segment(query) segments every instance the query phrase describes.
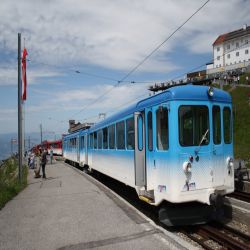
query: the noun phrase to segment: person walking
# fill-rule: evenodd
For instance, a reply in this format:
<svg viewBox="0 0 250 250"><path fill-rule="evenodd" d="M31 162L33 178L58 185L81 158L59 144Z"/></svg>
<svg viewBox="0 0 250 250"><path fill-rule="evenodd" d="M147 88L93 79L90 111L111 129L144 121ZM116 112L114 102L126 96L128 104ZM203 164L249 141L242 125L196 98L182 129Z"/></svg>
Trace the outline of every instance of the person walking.
<svg viewBox="0 0 250 250"><path fill-rule="evenodd" d="M43 178L46 179L45 168L47 161L47 153L46 149L44 149L41 156L41 162L42 170Z"/></svg>

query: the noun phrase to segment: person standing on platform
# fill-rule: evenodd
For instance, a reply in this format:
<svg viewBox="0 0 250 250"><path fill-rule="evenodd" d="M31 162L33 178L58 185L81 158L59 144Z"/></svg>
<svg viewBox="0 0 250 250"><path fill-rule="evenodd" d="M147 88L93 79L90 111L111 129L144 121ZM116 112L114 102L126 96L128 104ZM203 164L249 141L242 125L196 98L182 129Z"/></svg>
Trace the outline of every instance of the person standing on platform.
<svg viewBox="0 0 250 250"><path fill-rule="evenodd" d="M35 161L34 159L35 164L34 168L35 178L39 178L41 177L40 172L41 165L40 154L40 150L38 150L37 152L36 150L35 157Z"/></svg>
<svg viewBox="0 0 250 250"><path fill-rule="evenodd" d="M50 161L51 165L53 161L53 150L54 149L50 148Z"/></svg>
<svg viewBox="0 0 250 250"><path fill-rule="evenodd" d="M35 155L33 152L30 157L29 163L29 167L30 169L34 169L35 167Z"/></svg>
<svg viewBox="0 0 250 250"><path fill-rule="evenodd" d="M43 178L46 179L45 168L47 161L47 153L46 149L44 149L41 156L41 162L42 170Z"/></svg>

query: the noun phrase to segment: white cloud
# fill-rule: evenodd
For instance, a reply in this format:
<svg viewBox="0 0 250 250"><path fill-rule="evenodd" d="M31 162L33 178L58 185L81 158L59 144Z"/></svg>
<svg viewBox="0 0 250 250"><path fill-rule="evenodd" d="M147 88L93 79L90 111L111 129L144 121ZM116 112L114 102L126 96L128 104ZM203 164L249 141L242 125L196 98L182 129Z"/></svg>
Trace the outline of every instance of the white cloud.
<svg viewBox="0 0 250 250"><path fill-rule="evenodd" d="M79 0L70 1L66 0L62 1L11 1L1 1L0 44L4 44L7 49L14 51L16 48L17 32L21 31L26 38L26 45L29 50L29 56L39 61L53 63L81 63L97 65L107 68L129 70L148 54L201 5L201 1L191 1L183 0L179 1L149 0L141 2L129 1L95 0L86 2ZM211 51L211 42L222 32L241 27L242 23L249 22L249 8L248 1L225 0L221 1L211 1L172 38L163 46L158 54L166 53L172 50L180 43L187 44L187 48L196 53L207 52ZM163 70L164 72L172 70L176 63L167 58L165 63L171 67L162 67L162 61L155 57L153 64L143 65L139 70L152 71Z"/></svg>
<svg viewBox="0 0 250 250"><path fill-rule="evenodd" d="M27 81L29 85L37 84L40 83L43 78L50 78L64 75L61 72L49 69L47 69L43 67L44 68L32 68L27 70ZM17 66L16 68L13 66L9 65L8 67L4 66L0 67L0 86L14 85L17 86L17 81L18 75Z"/></svg>
<svg viewBox="0 0 250 250"><path fill-rule="evenodd" d="M0 67L0 86L9 85L16 85L17 87L17 69L11 68L4 68Z"/></svg>
<svg viewBox="0 0 250 250"><path fill-rule="evenodd" d="M50 116L50 113L59 112L61 116L62 111L67 114L67 119L71 118L76 119L82 120L90 116L94 116L101 112L109 113L113 111L119 110L133 103L138 100L138 98L142 99L144 97L148 96L148 92L146 84L132 84L130 85L121 85L117 87L113 87L112 85L97 85L92 87L87 90L80 89L70 90L66 92L65 91L61 91L54 93L53 98L49 99L44 103L44 102L27 106L26 111L28 114L43 113L47 114L47 116ZM98 93L108 93L101 98L97 98L100 94ZM49 96L49 91L47 93ZM44 91L43 94L46 94ZM83 110L80 112L78 111Z"/></svg>
<svg viewBox="0 0 250 250"><path fill-rule="evenodd" d="M12 108L3 108L5 109L1 108L0 109L0 117L8 115L9 116L10 115L12 115L15 114L13 115L17 114L17 107L16 109Z"/></svg>
<svg viewBox="0 0 250 250"><path fill-rule="evenodd" d="M88 1L78 0L48 0L40 1L24 0L20 1L12 0L2 0L0 11L1 20L0 25L0 57L0 85L17 85L16 54L17 50L17 33L22 32L28 51L28 84L34 85L31 90L43 97L38 100L33 100L31 94L26 110L28 116L29 114L40 117L48 117L51 112L58 112L58 116L62 116L66 119L87 105L88 109L76 116L80 120L98 113L108 111L134 100L139 96L147 95L147 86L142 84L121 86L114 89L98 101L90 105L99 96L113 86L109 84L85 84L81 88L79 82L79 75L74 75L70 79L65 77L63 82L71 82L77 81L75 86L70 85L63 92L58 86L58 91L43 88L35 89L35 85L46 82L53 84L60 84L60 77L67 75L64 70L72 65L79 65L80 69L85 67L98 75L103 75L93 70L99 67L105 69L104 74L109 76L109 72L123 76L163 41L199 7L205 1L195 0L191 1L185 0L173 1L159 0L129 1L97 0ZM250 24L249 12L250 8L249 1L239 0L227 0L211 1L137 70L146 73L152 73L164 72L164 75L179 68L179 59L172 56L177 49L185 50L195 54L212 53L212 43L218 35L241 28L244 23ZM46 66L46 64L56 65L60 67Z"/></svg>

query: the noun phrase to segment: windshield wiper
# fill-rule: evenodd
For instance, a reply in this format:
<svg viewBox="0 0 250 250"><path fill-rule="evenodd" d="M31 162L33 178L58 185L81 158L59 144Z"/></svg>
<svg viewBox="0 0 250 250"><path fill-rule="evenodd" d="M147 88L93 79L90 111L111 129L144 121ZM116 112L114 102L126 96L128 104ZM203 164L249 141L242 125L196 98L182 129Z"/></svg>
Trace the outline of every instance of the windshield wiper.
<svg viewBox="0 0 250 250"><path fill-rule="evenodd" d="M203 136L202 137L202 138L199 144L197 149L195 150L195 154L198 154L199 151L202 143L206 138L207 134L209 131L209 129L207 129Z"/></svg>

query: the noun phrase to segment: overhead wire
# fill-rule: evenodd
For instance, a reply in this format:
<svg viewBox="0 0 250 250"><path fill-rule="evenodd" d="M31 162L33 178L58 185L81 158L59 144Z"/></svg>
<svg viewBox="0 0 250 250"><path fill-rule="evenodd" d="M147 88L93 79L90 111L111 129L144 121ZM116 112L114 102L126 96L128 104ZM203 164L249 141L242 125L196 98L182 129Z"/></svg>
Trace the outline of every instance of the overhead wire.
<svg viewBox="0 0 250 250"><path fill-rule="evenodd" d="M96 74L91 73L77 69L65 67L66 66L61 66L53 64L49 64L41 62L38 62L32 59L28 59L27 61L33 62L35 64L42 65L50 67L59 68L57 69L65 70L78 74L82 74L87 75L89 76L98 78L107 80L112 81L118 82L118 80L114 78L102 75Z"/></svg>
<svg viewBox="0 0 250 250"><path fill-rule="evenodd" d="M178 27L162 42L155 48L141 61L134 67L120 80L111 88L99 96L91 102L87 104L80 110L73 115L73 117L85 110L85 108L91 105L92 105L103 97L109 93L116 87L120 85L120 83L125 82L126 79L133 73L150 57L158 50L177 32L194 16L211 0L208 0L204 3L190 16Z"/></svg>
<svg viewBox="0 0 250 250"><path fill-rule="evenodd" d="M177 32L194 16L211 0L208 0L201 6L187 19L175 30L161 43L154 49L141 61L133 68L120 80L121 82L128 78L131 74L137 70L142 64L158 50Z"/></svg>
<svg viewBox="0 0 250 250"><path fill-rule="evenodd" d="M116 111L123 107L134 102L138 99L142 99L141 98L146 96L147 95L149 94L145 94L137 96L136 97L118 106L112 108L112 110L107 110L102 113L108 114L106 113L111 113L118 112ZM88 120L96 117L97 119L98 115L94 115L83 119L83 121L87 121Z"/></svg>
<svg viewBox="0 0 250 250"><path fill-rule="evenodd" d="M192 71L197 70L206 65L208 63L204 63L200 65L199 65L184 73L176 76L175 78L172 78L172 80L178 79L180 77L189 73L190 72L194 72ZM246 39L245 43L244 43L240 46L230 50L225 51L221 56L222 56L222 57L226 55L242 48L250 42L247 40ZM143 96L136 97L135 99L131 100L127 103L123 104L119 107L116 107L116 109L118 109L123 106L128 104L132 102L130 101L134 101L139 98L144 96L146 95L141 95ZM210 61L213 61L214 62L216 58L214 57L212 57ZM112 112L110 111L106 111L107 113ZM115 112L115 111L111 111L113 112ZM87 117L86 119L88 119Z"/></svg>
<svg viewBox="0 0 250 250"><path fill-rule="evenodd" d="M132 102L136 101L136 100L145 96L147 95L145 94L141 95L140 95L125 103L116 107L113 107L112 110L107 110L103 112L106 113L113 113L117 111L117 109L119 109L124 106L130 104ZM189 72L193 72L193 71L198 69L206 65L208 63L204 63L202 64L197 66L189 70L184 73L178 75L171 79L173 80L177 79L182 76L188 74ZM238 47L224 52L221 56L224 56L237 50L242 48L250 42L248 40L240 46ZM94 115L89 117L84 118L83 122L93 118L98 117L98 115ZM56 120L56 121L61 123L64 122L68 122L68 120ZM214 57L209 61L215 61L216 58ZM147 82L150 83L152 82Z"/></svg>

